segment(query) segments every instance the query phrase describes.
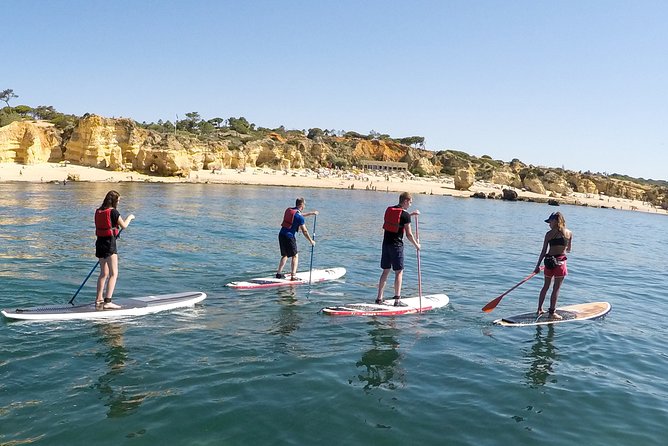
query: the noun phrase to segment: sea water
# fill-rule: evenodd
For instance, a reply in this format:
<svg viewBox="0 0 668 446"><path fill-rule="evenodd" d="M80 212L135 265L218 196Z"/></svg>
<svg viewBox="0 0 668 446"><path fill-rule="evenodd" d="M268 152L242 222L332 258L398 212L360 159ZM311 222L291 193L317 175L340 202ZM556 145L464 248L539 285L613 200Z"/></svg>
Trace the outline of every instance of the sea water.
<svg viewBox="0 0 668 446"><path fill-rule="evenodd" d="M137 216L119 240L120 270L116 298L194 290L206 292L209 298L197 307L114 321L0 322L0 444L71 445L365 445L494 445L517 444L568 445L664 445L668 434L668 375L666 282L668 223L665 216L619 210L416 195L412 207L421 211L416 226L423 249L420 255L423 293L447 293L452 302L442 310L400 317L329 317L318 312L323 306L374 301L378 282L382 216L386 206L397 203L397 193L207 184L48 184L0 183L0 308L67 303L94 265L93 212L111 186L121 192L120 212ZM605 319L543 327L508 328L492 325L493 319L534 310L543 278L537 276L506 296L492 313L481 313L481 307L532 273L548 226L542 221L554 210L562 211L574 236L568 272L559 301L560 305L609 300L613 307ZM308 210L320 210L317 218L307 217L307 225L318 241L314 249L299 235L300 269L344 266L348 272L342 280L325 284L256 291L240 291L224 287L228 282L273 274L279 259L277 235L283 212L299 196L305 196ZM407 243L403 296L418 295L417 252ZM94 300L97 270L76 298L76 303ZM393 294L391 275L385 296Z"/></svg>

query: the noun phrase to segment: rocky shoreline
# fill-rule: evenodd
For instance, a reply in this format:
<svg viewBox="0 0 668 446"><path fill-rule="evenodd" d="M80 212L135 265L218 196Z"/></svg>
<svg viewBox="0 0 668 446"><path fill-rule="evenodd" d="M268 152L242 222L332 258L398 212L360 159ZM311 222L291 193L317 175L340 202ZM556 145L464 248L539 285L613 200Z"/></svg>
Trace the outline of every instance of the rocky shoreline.
<svg viewBox="0 0 668 446"><path fill-rule="evenodd" d="M54 183L63 184L74 181L81 182L104 182L109 183L132 182L187 183L207 183L297 187L365 190L373 192L397 192L408 191L415 194L443 195L464 198L502 199L505 190L506 195L516 195L517 200L529 201L557 205L576 205L632 211L638 211L668 215L667 211L643 201L573 192L567 196L557 198L524 190L476 180L467 191L455 189L454 178L447 176L416 177L406 172L389 174L333 169L288 169L280 170L265 168L225 169L194 171L183 177L169 177L149 175L133 171L113 171L61 162L59 163L43 163L26 165L14 163L0 163L0 183L13 182Z"/></svg>

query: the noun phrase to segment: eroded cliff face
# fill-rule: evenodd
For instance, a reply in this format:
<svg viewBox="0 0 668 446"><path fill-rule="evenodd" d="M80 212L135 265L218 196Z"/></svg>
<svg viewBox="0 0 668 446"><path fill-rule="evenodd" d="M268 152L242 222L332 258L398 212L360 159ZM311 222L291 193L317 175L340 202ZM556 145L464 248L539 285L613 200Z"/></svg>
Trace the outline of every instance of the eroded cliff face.
<svg viewBox="0 0 668 446"><path fill-rule="evenodd" d="M132 120L104 118L96 115L91 115L81 119L65 146L64 159L77 164L114 170L122 170L127 164L133 166L139 152L143 149L150 149L156 142L149 131L139 128Z"/></svg>
<svg viewBox="0 0 668 446"><path fill-rule="evenodd" d="M69 137L47 122L21 121L0 128L0 162L13 162L26 164L65 161L81 165L116 170L130 170L164 176L187 176L193 171L228 168L265 167L280 169L314 168L342 163L352 167L364 160L407 162L411 171L428 175L453 174L457 188L466 189L477 179L554 196L566 196L573 191L644 200L657 204L666 204L666 188L648 186L598 175L528 166L516 159L508 163L487 157L477 158L462 152L452 151L434 152L406 146L392 140L337 137L333 136L310 139L298 132L277 133L270 132L261 137L242 134L232 131L217 134L215 138L201 139L188 133L166 134L142 128L130 119L112 119L90 114L81 118Z"/></svg>
<svg viewBox="0 0 668 446"><path fill-rule="evenodd" d="M24 164L33 164L42 163L50 161L60 161L61 157L61 151L60 146L62 141L59 130L55 128L52 124L41 121L37 122L31 121L15 121L8 125L0 128L0 162L14 162Z"/></svg>

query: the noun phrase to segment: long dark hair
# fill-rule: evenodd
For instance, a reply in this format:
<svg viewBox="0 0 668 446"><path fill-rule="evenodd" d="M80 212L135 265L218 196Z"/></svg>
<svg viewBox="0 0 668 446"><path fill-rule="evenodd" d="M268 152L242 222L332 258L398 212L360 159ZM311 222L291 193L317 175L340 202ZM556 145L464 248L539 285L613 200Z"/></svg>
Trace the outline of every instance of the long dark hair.
<svg viewBox="0 0 668 446"><path fill-rule="evenodd" d="M117 191L113 190L110 190L106 195L104 199L102 204L99 209L101 210L110 208L114 208L114 210L117 206L120 195Z"/></svg>

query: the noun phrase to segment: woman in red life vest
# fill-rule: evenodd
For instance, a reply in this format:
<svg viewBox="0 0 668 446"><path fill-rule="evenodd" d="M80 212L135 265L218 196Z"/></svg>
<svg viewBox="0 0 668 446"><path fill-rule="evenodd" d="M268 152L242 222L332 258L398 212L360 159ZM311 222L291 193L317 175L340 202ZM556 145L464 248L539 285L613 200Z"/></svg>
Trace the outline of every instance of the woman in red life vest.
<svg viewBox="0 0 668 446"><path fill-rule="evenodd" d="M311 238L305 225L305 216L318 215L318 211L302 213L305 206L305 202L304 198L297 198L296 203L294 208L289 208L285 210L282 225L278 236L281 255L276 275L276 278L284 278L282 270L286 263L288 258L292 258L291 265L291 280L297 280L295 274L297 273L298 261L298 251L296 241L296 234L300 229L312 246L315 246L315 241Z"/></svg>
<svg viewBox="0 0 668 446"><path fill-rule="evenodd" d="M407 210L412 202L412 198L411 194L407 192L403 192L400 196L398 205L388 207L385 212L383 228L384 230L384 236L382 245L381 266L383 270L379 281L378 290L378 294L375 302L378 304L383 304L383 294L386 281L392 268L395 272L394 291L395 306L401 306L400 298L401 294L402 280L404 264L403 249L403 236L405 231L406 236L419 251L420 247L419 241L414 238L411 229L411 215L420 215L418 210L408 213Z"/></svg>
<svg viewBox="0 0 668 446"><path fill-rule="evenodd" d="M132 213L129 215L126 220L122 219L118 210L116 209L120 198L120 194L113 190L107 193L101 206L95 211L96 243L96 256L99 260L101 270L97 283L96 308L103 309L117 309L122 307L112 302L112 297L118 275L118 258L116 242L116 238L119 232L119 227L125 229L135 217ZM106 282L106 297L103 298L104 286Z"/></svg>
<svg viewBox="0 0 668 446"><path fill-rule="evenodd" d="M554 282L550 299L549 316L550 319L563 319L560 315L555 312L558 297L561 285L565 277L568 273L566 263L567 258L565 254L571 252L572 240L573 235L571 231L566 228L564 216L560 212L556 212L551 215L544 221L550 225L550 230L545 234L543 246L534 271L537 274L540 270L540 265L541 261L545 260L544 279L544 284L540 292L539 297L537 313L538 318L544 313L542 307L553 278Z"/></svg>

